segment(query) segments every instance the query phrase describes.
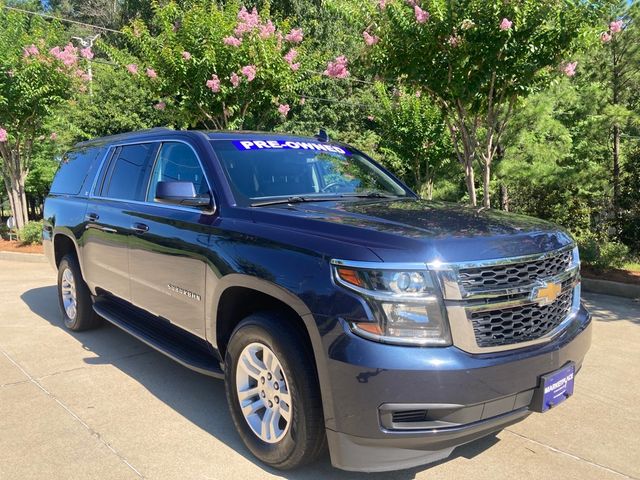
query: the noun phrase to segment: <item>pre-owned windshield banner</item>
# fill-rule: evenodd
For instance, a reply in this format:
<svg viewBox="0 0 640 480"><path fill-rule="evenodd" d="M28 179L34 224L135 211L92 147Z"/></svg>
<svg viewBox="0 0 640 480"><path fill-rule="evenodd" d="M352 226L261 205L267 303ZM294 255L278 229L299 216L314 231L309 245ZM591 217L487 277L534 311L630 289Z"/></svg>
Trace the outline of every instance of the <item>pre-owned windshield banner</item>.
<svg viewBox="0 0 640 480"><path fill-rule="evenodd" d="M300 150L310 150L323 152L331 152L346 155L351 154L345 149L338 146L325 143L313 142L308 142L285 140L235 140L231 142L239 151L256 150L275 150L279 149Z"/></svg>

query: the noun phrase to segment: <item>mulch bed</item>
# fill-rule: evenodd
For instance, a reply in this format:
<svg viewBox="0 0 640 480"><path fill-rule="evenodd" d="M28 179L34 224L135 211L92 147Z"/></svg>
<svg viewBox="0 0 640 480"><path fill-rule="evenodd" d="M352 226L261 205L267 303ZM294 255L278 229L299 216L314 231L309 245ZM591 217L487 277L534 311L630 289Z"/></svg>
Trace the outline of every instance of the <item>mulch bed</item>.
<svg viewBox="0 0 640 480"><path fill-rule="evenodd" d="M0 240L0 251L16 252L20 253L41 254L43 253L43 246L38 244L24 244L18 241Z"/></svg>
<svg viewBox="0 0 640 480"><path fill-rule="evenodd" d="M616 269L598 270L582 265L581 272L584 277L600 280L605 280L630 284L640 285L640 272Z"/></svg>

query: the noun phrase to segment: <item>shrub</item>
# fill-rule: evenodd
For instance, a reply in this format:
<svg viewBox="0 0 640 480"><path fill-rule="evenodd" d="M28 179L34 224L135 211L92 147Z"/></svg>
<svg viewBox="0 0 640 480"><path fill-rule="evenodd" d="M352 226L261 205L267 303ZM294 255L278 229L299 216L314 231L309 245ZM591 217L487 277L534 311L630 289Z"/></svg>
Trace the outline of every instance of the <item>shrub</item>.
<svg viewBox="0 0 640 480"><path fill-rule="evenodd" d="M25 244L42 244L42 235L43 225L42 221L31 221L26 224L23 229L19 231L18 235L18 239Z"/></svg>
<svg viewBox="0 0 640 480"><path fill-rule="evenodd" d="M629 255L629 248L625 245L621 243L609 241L598 241L592 237L580 243L580 252L582 261L586 264L600 270L608 268L623 268L626 261Z"/></svg>

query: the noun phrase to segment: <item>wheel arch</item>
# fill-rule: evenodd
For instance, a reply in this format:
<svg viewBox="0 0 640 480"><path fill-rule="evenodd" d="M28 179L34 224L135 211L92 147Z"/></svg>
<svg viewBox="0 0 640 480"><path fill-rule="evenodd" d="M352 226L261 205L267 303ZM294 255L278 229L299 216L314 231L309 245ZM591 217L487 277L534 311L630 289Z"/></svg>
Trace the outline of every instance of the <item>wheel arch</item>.
<svg viewBox="0 0 640 480"><path fill-rule="evenodd" d="M208 310L211 314L207 326L207 338L224 360L226 344L232 331L239 322L249 314L261 310L272 310L281 307L289 314L289 319L297 322L308 338L313 354L322 397L325 420L325 426L334 416L334 412L327 364L321 337L314 316L306 304L294 293L276 284L256 277L240 274L229 274L217 280L217 287L208 300ZM234 313L233 308L241 305L240 311ZM239 304L237 298L241 298L245 301Z"/></svg>

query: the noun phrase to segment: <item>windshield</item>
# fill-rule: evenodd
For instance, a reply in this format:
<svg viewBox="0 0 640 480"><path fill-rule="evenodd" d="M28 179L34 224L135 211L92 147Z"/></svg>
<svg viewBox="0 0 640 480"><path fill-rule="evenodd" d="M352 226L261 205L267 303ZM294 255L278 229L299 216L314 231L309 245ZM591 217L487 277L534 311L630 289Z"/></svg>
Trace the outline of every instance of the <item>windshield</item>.
<svg viewBox="0 0 640 480"><path fill-rule="evenodd" d="M248 203L280 197L296 197L311 200L341 197L358 196L405 197L411 194L361 154L349 151L344 147L323 142L306 141L274 140L263 141L246 139L247 140L213 140L211 143L224 168L226 174L238 199Z"/></svg>

